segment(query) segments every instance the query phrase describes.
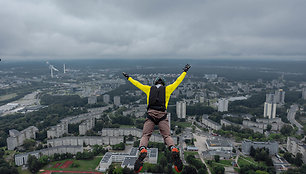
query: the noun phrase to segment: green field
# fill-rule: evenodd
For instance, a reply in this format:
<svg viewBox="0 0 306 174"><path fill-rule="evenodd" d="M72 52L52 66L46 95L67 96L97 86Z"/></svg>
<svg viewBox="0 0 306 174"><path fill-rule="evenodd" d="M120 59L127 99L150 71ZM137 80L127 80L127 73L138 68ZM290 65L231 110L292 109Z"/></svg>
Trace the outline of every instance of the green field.
<svg viewBox="0 0 306 174"><path fill-rule="evenodd" d="M183 128L190 127L191 127L192 123L188 122L174 122L176 123L172 123Z"/></svg>
<svg viewBox="0 0 306 174"><path fill-rule="evenodd" d="M221 160L220 159L219 164L223 164L225 167L225 165L228 166L232 166L232 160Z"/></svg>
<svg viewBox="0 0 306 174"><path fill-rule="evenodd" d="M249 157L245 157L239 156L238 161L238 165L240 166L253 164L251 165L257 165L257 162L254 161L253 158Z"/></svg>
<svg viewBox="0 0 306 174"><path fill-rule="evenodd" d="M57 163L63 162L61 163L63 163L68 160L72 160L70 159L69 159L61 161L56 161L52 162L49 164L43 167L44 170L55 170L72 171L95 171L95 169L99 164L100 160L101 162L102 157L95 157L94 159L90 160L73 160L72 158L74 164L79 164L79 167L75 168L71 167L71 166L67 168L61 169L63 168L51 168Z"/></svg>
<svg viewBox="0 0 306 174"><path fill-rule="evenodd" d="M120 125L120 128L135 128L135 126L133 125Z"/></svg>
<svg viewBox="0 0 306 174"><path fill-rule="evenodd" d="M13 94L9 94L0 96L0 101L3 101L11 99L17 96L17 94L15 93L11 93Z"/></svg>
<svg viewBox="0 0 306 174"><path fill-rule="evenodd" d="M196 152L184 151L184 157L186 161L187 156L192 155L198 155L198 152Z"/></svg>
<svg viewBox="0 0 306 174"><path fill-rule="evenodd" d="M19 174L32 174L29 170L25 169L26 170L22 170L22 167L18 167L17 169Z"/></svg>

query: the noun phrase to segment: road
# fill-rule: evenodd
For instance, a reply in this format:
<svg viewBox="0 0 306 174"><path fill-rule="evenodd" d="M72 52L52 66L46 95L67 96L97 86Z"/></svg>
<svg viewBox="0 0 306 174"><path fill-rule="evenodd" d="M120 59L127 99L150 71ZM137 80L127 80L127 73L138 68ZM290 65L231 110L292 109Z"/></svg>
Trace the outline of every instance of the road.
<svg viewBox="0 0 306 174"><path fill-rule="evenodd" d="M295 120L295 116L297 111L298 111L298 106L295 104L291 105L291 106L287 115L288 120L289 120L292 125L296 125L298 128L298 132L296 133L301 134L303 133L303 127L300 123Z"/></svg>
<svg viewBox="0 0 306 174"><path fill-rule="evenodd" d="M183 147L184 142L183 137L184 133L180 135L179 138L179 144L178 148L180 149L180 155L184 165L186 165L187 164L184 157L184 145Z"/></svg>
<svg viewBox="0 0 306 174"><path fill-rule="evenodd" d="M197 140L194 143L195 145L198 149L198 153L202 162L204 163L206 167L209 174L211 174L211 170L210 172L209 168L204 159L204 157L202 153L202 152L207 150L206 143L205 143L207 138L209 137L209 134L206 134L202 132L201 135L199 135L195 133L194 132L193 137Z"/></svg>

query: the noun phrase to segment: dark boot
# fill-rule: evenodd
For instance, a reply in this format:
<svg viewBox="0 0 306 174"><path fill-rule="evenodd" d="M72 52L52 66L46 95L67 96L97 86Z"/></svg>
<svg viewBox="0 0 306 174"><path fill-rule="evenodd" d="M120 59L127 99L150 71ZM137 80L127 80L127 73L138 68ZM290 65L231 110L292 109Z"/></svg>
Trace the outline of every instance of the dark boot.
<svg viewBox="0 0 306 174"><path fill-rule="evenodd" d="M183 164L180 158L180 154L179 150L175 147L171 147L171 154L175 170L179 173L183 170Z"/></svg>
<svg viewBox="0 0 306 174"><path fill-rule="evenodd" d="M142 148L140 151L140 153L138 159L135 161L134 168L135 173L138 173L142 170L143 166L143 162L145 158L147 155L147 150L146 148Z"/></svg>

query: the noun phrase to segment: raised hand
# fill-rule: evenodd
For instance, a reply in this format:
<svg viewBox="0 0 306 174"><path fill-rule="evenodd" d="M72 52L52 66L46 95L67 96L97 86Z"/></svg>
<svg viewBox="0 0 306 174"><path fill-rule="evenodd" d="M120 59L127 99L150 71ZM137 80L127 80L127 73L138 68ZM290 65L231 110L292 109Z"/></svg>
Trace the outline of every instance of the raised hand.
<svg viewBox="0 0 306 174"><path fill-rule="evenodd" d="M129 76L127 73L126 73L124 72L122 73L124 77L125 76L128 80Z"/></svg>
<svg viewBox="0 0 306 174"><path fill-rule="evenodd" d="M186 73L190 68L191 66L188 64L187 63L183 69Z"/></svg>

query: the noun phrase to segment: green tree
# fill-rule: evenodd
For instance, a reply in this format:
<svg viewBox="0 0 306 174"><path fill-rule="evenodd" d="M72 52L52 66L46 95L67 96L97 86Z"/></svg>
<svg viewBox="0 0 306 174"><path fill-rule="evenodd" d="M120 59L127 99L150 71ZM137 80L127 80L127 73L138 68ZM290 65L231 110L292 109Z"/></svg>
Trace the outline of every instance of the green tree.
<svg viewBox="0 0 306 174"><path fill-rule="evenodd" d="M268 124L266 129L267 131L271 131L272 127L272 125Z"/></svg>
<svg viewBox="0 0 306 174"><path fill-rule="evenodd" d="M45 165L49 163L49 157L46 155L44 155L39 158L39 162L43 165Z"/></svg>
<svg viewBox="0 0 306 174"><path fill-rule="evenodd" d="M286 136L290 136L291 135L293 131L293 127L290 125L287 124L283 126L280 131L282 135Z"/></svg>
<svg viewBox="0 0 306 174"><path fill-rule="evenodd" d="M41 166L41 164L35 156L29 155L28 160L28 169L33 173L34 173L38 172Z"/></svg>
<svg viewBox="0 0 306 174"><path fill-rule="evenodd" d="M298 166L302 166L303 162L302 157L303 159L303 155L301 153L297 153L296 158L295 156L294 163Z"/></svg>
<svg viewBox="0 0 306 174"><path fill-rule="evenodd" d="M167 158L163 155L161 155L160 160L160 162L159 162L162 167L165 167L168 163Z"/></svg>
<svg viewBox="0 0 306 174"><path fill-rule="evenodd" d="M215 155L214 158L216 163L217 161L217 164L220 160L220 156L219 155Z"/></svg>
<svg viewBox="0 0 306 174"><path fill-rule="evenodd" d="M182 174L197 174L198 173L196 169L194 167L190 166L184 166L184 168L182 172Z"/></svg>
<svg viewBox="0 0 306 174"><path fill-rule="evenodd" d="M26 139L24 142L23 147L27 150L34 150L35 145L36 143L36 141L32 139Z"/></svg>
<svg viewBox="0 0 306 174"><path fill-rule="evenodd" d="M108 174L113 174L113 173L115 169L115 167L111 164L108 169Z"/></svg>
<svg viewBox="0 0 306 174"><path fill-rule="evenodd" d="M256 153L254 148L255 147L251 146L250 151L250 156L255 157L255 153Z"/></svg>
<svg viewBox="0 0 306 174"><path fill-rule="evenodd" d="M207 170L203 168L201 168L198 170L198 174L206 174L207 172Z"/></svg>
<svg viewBox="0 0 306 174"><path fill-rule="evenodd" d="M213 167L213 170L215 174L224 174L225 170L224 167L217 165Z"/></svg>

